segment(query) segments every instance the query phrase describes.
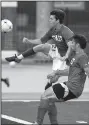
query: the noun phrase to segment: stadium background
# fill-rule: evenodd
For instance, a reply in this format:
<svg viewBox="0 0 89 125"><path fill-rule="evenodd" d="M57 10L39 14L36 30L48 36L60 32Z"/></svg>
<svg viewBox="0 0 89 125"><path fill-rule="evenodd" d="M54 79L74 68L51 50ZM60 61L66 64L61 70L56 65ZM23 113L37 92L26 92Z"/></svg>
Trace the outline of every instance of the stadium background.
<svg viewBox="0 0 89 125"><path fill-rule="evenodd" d="M2 87L2 92L3 98L9 98L13 97L11 95L19 93L21 98L21 94L23 98L23 93L36 92L38 93L43 91L44 86L45 85L40 83L40 87L37 92L37 89L34 89L34 85L37 87L39 85L35 85L36 84L33 80L33 85L28 83L30 80L26 78L33 74L33 79L35 78L38 72L37 72L40 68L40 74L42 74L42 80L41 81L39 76L36 80L38 79L42 82L45 82L44 76L50 72L51 68L51 64L52 62L48 57L41 53L36 54L35 56L29 57L23 61L22 61L21 65L18 65L15 69L11 69L6 62L4 58L13 54L16 52L19 54L24 51L28 48L34 46L31 44L26 44L22 43L23 36L24 37L26 37L30 39L33 39L41 37L49 28L48 26L49 12L54 9L63 9L66 13L66 18L64 23L75 33L77 33L84 34L88 40L87 48L85 50L88 55L89 55L89 4L88 0L87 2L81 1L83 2L78 1L74 2L57 2L59 1L52 2L28 1L20 1L18 2L2 2L1 9L1 19L8 19L12 21L14 27L13 28L12 32L5 34L1 33L1 39L2 59L2 76L6 76L8 75L10 77L11 87L7 89L3 84ZM23 70L24 72L24 80L19 76L17 75L23 75ZM85 90L89 91L89 86L87 83ZM28 84L24 85L26 81L25 81L26 79ZM16 81L16 77L17 79L18 80L14 83L14 78ZM45 65L44 68L40 66ZM29 75L26 75L27 71ZM19 89L20 86L23 89ZM31 70L31 73L28 72ZM8 94L8 97L5 96ZM34 66L32 65L34 62ZM19 88L18 86L17 84L19 84ZM29 70L28 71L28 66L29 68ZM15 72L15 74L12 73ZM36 82L40 82L38 81L36 81ZM20 83L16 83L16 82L18 82ZM22 81L23 84L21 84ZM19 71L21 70L22 72ZM27 89L30 88L32 89Z"/></svg>

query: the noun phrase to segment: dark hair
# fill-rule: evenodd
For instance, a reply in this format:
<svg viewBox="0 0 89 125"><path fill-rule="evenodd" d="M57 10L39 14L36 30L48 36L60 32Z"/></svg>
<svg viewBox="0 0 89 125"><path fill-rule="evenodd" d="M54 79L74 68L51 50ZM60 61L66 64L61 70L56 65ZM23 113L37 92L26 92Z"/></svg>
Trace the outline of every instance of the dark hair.
<svg viewBox="0 0 89 125"><path fill-rule="evenodd" d="M50 15L55 15L56 20L59 20L60 22L60 24L62 24L64 20L65 16L65 12L61 10L54 10L50 12Z"/></svg>
<svg viewBox="0 0 89 125"><path fill-rule="evenodd" d="M79 43L80 47L83 49L85 49L87 44L87 38L86 40L85 36L79 34L75 34L73 37L74 40L75 38L75 42L78 43Z"/></svg>

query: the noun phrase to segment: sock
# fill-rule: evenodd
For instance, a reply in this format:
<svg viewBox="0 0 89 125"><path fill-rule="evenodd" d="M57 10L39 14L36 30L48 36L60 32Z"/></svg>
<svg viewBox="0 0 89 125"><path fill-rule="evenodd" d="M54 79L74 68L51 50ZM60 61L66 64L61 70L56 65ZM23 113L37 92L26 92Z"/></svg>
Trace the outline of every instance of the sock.
<svg viewBox="0 0 89 125"><path fill-rule="evenodd" d="M21 53L20 55L16 57L19 59L23 59L24 58L22 54Z"/></svg>
<svg viewBox="0 0 89 125"><path fill-rule="evenodd" d="M32 47L31 49L29 49L22 53L22 54L24 58L35 54L34 50L33 49Z"/></svg>
<svg viewBox="0 0 89 125"><path fill-rule="evenodd" d="M48 109L48 99L41 99L40 102L40 104L38 108L37 117L37 123L40 125L44 124L43 123L44 117Z"/></svg>
<svg viewBox="0 0 89 125"><path fill-rule="evenodd" d="M58 125L57 116L57 109L55 105L55 103L49 103L48 113L51 124Z"/></svg>

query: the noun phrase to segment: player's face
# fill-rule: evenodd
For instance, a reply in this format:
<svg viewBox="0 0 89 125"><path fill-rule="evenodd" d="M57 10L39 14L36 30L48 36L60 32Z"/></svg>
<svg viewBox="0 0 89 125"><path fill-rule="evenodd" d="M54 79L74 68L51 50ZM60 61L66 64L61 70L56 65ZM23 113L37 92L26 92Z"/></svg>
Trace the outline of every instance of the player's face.
<svg viewBox="0 0 89 125"><path fill-rule="evenodd" d="M50 27L52 27L56 25L56 24L60 21L56 20L55 15L50 15L49 21L50 25Z"/></svg>
<svg viewBox="0 0 89 125"><path fill-rule="evenodd" d="M73 40L68 42L68 46L72 46L71 47L74 51L76 48L76 44L74 39L71 39Z"/></svg>
<svg viewBox="0 0 89 125"><path fill-rule="evenodd" d="M80 45L78 43L77 44L75 39L74 38L72 41L72 49L76 51L78 48L79 50Z"/></svg>

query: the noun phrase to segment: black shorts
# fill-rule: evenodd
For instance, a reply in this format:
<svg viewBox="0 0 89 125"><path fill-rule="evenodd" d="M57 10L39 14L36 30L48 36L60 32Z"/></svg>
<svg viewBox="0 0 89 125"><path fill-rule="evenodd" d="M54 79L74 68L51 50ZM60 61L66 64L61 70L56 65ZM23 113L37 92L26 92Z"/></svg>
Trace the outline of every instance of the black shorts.
<svg viewBox="0 0 89 125"><path fill-rule="evenodd" d="M69 89L69 92L67 96L65 97L64 96L65 92L65 88L59 83L57 84L56 84L52 86L53 88L53 90L55 94L58 99L62 99L65 101L76 98L76 97ZM63 84L65 84L66 85L65 81ZM64 97L64 98L63 98L63 97Z"/></svg>

